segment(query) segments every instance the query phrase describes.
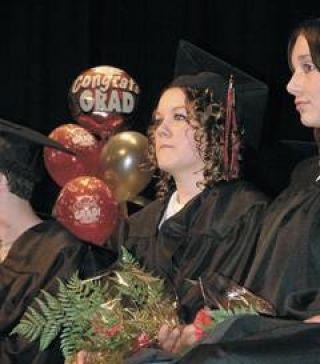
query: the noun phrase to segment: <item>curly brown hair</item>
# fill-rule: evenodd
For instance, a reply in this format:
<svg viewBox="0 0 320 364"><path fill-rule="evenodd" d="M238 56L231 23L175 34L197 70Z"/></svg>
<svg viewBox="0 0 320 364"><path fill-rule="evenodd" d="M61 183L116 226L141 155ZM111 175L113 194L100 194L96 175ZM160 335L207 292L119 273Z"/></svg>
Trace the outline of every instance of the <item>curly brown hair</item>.
<svg viewBox="0 0 320 364"><path fill-rule="evenodd" d="M226 111L222 104L215 101L212 90L208 89L199 89L179 86L186 96L186 104L188 115L188 121L195 130L194 137L196 148L204 163L203 176L203 180L200 184L204 187L212 187L216 182L224 180L230 180L226 176L224 169L223 152L223 141ZM155 132L159 125L159 121L153 116L151 125L148 131L149 142L148 149L148 159L154 169L158 171L159 176L159 180L157 184L157 197L164 198L175 188L175 182L172 176L168 173L159 169L157 163L155 148ZM190 123L191 120L196 120L198 124ZM176 86L172 86L165 89L162 94L167 90Z"/></svg>

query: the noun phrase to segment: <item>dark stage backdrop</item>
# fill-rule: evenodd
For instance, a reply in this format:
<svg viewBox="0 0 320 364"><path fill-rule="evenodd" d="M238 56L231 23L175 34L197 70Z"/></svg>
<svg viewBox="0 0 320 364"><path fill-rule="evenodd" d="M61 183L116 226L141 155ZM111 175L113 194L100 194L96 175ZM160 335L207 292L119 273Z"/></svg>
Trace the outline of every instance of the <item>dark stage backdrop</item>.
<svg viewBox="0 0 320 364"><path fill-rule="evenodd" d="M285 8L280 1L262 0L173 0L169 1L145 0L7 0L1 2L0 13L1 48L0 116L31 127L47 134L57 126L72 121L68 108L67 95L71 83L82 70L99 65L112 65L126 70L139 84L142 90L138 111L129 128L145 133L157 95L162 88L173 76L175 54L179 39L185 39L213 54L230 62L266 82L271 90L263 136L263 145L267 146L281 139L312 140L311 131L300 126L292 101L285 91L285 86L290 74L287 66L286 53L287 39L293 26L303 19L320 15L320 1L292 1ZM39 209L47 211L58 189L47 180L40 188L42 199L37 192L35 202ZM285 184L286 176L277 186L261 184L264 189L276 192ZM264 181L268 180L262 176L256 180ZM149 188L144 192L152 197Z"/></svg>

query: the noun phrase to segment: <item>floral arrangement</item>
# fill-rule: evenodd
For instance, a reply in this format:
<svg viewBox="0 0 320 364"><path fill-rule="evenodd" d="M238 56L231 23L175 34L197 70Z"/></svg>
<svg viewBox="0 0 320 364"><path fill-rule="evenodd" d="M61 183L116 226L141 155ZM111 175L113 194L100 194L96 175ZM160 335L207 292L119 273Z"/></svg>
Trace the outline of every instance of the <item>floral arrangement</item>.
<svg viewBox="0 0 320 364"><path fill-rule="evenodd" d="M42 297L35 299L36 304L29 307L19 323L13 330L11 334L19 334L32 341L39 340L39 349L42 351L49 347L53 340L59 337L62 351L67 363L72 363L77 352L84 350L89 353L86 363L91 364L103 364L107 363L122 364L125 359L142 348L157 345L157 335L161 326L165 324L172 327L179 325L176 309L176 303L164 294L164 281L145 272L127 250L123 249L121 258L112 271L94 278L83 281L75 273L66 284L59 279L58 294L54 296L43 290ZM216 324L233 315L248 313L254 314L258 312L269 313L273 311L270 304L234 282L221 276L219 280L225 288L222 293L213 297L215 305L218 309L212 310L206 307L198 312L193 323L196 329L196 339L200 339L214 330ZM205 294L201 279L200 284L205 301L208 300Z"/></svg>
<svg viewBox="0 0 320 364"><path fill-rule="evenodd" d="M38 309L30 306L19 323L10 334L19 334L32 341L39 340L39 350L45 350L55 338L59 337L63 354L68 362L72 362L77 352L81 350L85 350L90 353L88 363L93 364L107 363L120 364L127 357L142 348L154 345L157 339L157 334L162 324L176 326L178 322L175 306L175 302L164 295L164 284L162 280L152 276L144 271L129 253L123 249L121 258L115 269L105 275L82 281L76 273L67 283L59 281L58 294L54 296L42 290L42 297L35 299Z"/></svg>

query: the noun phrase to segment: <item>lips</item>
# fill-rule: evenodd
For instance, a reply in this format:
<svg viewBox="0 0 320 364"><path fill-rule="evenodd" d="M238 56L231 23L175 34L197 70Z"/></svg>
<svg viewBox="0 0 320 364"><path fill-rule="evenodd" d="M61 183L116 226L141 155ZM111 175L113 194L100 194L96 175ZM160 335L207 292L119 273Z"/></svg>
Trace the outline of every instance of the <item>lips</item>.
<svg viewBox="0 0 320 364"><path fill-rule="evenodd" d="M296 109L299 111L301 111L305 106L309 104L309 102L308 101L300 100L295 100Z"/></svg>
<svg viewBox="0 0 320 364"><path fill-rule="evenodd" d="M158 149L160 150L161 149L168 149L166 148L170 149L173 149L174 147L174 146L167 144L164 144L160 145Z"/></svg>

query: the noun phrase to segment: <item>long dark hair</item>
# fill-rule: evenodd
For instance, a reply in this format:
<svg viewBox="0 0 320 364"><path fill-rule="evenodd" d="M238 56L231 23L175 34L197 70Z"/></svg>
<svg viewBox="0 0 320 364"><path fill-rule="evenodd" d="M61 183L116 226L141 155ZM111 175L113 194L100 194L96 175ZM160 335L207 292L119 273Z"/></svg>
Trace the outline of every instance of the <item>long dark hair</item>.
<svg viewBox="0 0 320 364"><path fill-rule="evenodd" d="M293 49L297 39L299 35L303 35L307 42L309 47L312 60L319 72L320 70L320 18L315 18L313 19L309 19L304 21L297 26L293 31L290 37L288 45L288 61L290 68L292 68L291 59Z"/></svg>

